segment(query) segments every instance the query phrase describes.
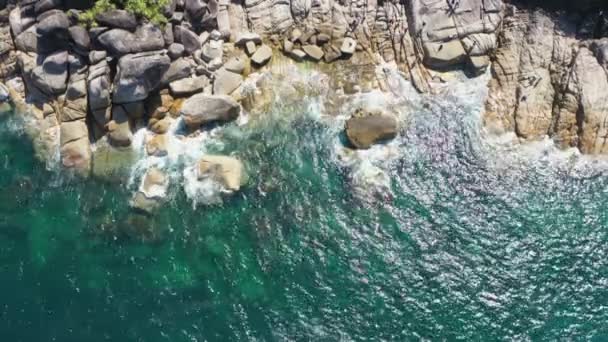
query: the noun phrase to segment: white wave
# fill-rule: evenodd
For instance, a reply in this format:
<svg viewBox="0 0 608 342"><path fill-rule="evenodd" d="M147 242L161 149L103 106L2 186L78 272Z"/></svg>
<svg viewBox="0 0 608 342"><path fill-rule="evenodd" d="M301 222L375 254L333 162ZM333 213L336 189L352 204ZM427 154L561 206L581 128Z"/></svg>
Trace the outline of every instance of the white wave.
<svg viewBox="0 0 608 342"><path fill-rule="evenodd" d="M198 173L195 166L187 167L183 170L183 188L186 195L193 203L193 208L195 208L199 205L210 205L222 203L222 195L227 192L219 183L210 178L198 179Z"/></svg>

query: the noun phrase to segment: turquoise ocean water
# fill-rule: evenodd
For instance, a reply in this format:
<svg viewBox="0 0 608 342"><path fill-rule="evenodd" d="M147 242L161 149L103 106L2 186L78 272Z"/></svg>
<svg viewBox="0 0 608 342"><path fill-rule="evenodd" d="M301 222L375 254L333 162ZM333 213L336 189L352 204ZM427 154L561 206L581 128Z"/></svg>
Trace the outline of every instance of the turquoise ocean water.
<svg viewBox="0 0 608 342"><path fill-rule="evenodd" d="M335 144L343 138L323 121L312 119L306 98L291 108L273 108L278 116L292 115L290 120L270 120L253 128L229 127L211 151L237 154L246 164L250 175L247 188L216 206L194 205L179 187L172 188L170 200L152 219L132 214L127 205L133 190L123 181L69 179L62 173L48 170L33 158L32 148L14 116L0 117L0 334L2 341L363 341L463 340L470 341L519 340L608 340L608 177L606 163L554 151L541 145L508 147L490 143L481 135L475 109L448 94L427 98L425 106L412 106L410 118L399 139L392 143L399 153L382 166L390 177L390 190L355 195L352 169L336 161Z"/></svg>

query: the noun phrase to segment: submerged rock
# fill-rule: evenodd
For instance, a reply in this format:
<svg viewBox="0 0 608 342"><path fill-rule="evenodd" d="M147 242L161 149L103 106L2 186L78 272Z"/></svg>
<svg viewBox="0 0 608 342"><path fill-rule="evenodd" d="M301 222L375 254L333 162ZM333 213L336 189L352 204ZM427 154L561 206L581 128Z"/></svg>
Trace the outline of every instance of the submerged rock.
<svg viewBox="0 0 608 342"><path fill-rule="evenodd" d="M346 122L346 134L350 142L355 148L362 149L370 148L374 144L381 141L395 138L398 130L398 124L396 118L392 115L387 114L380 111L371 112L360 109Z"/></svg>
<svg viewBox="0 0 608 342"><path fill-rule="evenodd" d="M197 178L200 180L211 178L220 183L228 190L234 191L238 191L244 183L245 180L243 171L244 169L242 162L235 158L226 156L207 155L198 162L197 169Z"/></svg>
<svg viewBox="0 0 608 342"><path fill-rule="evenodd" d="M169 68L171 64L170 58L165 54L161 52L145 52L137 54L127 55L119 59L118 70L114 83L113 103L126 103L138 101L146 99L151 91L159 86L165 73Z"/></svg>
<svg viewBox="0 0 608 342"><path fill-rule="evenodd" d="M166 198L169 185L169 177L159 169L152 166L146 173L143 178L138 191L134 195L130 203L133 208L144 212L148 214L153 214L162 204Z"/></svg>

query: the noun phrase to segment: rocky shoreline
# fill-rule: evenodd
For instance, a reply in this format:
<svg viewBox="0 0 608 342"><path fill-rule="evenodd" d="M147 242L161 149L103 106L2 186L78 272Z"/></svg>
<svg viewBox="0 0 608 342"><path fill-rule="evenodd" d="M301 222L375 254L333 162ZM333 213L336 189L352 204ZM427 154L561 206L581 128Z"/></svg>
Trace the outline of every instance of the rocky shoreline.
<svg viewBox="0 0 608 342"><path fill-rule="evenodd" d="M608 152L608 15L598 9L599 3L583 2L577 11L539 8L524 1L505 3L500 0L459 0L365 1L339 2L316 0L269 1L174 0L163 10L168 24L158 26L119 8L98 14L92 28L82 23L79 16L94 1L44 0L9 0L0 3L0 78L21 114L27 117L38 156L50 163L58 157L61 166L85 177L104 169L133 145L135 130L147 129L146 154L158 157L167 156L167 138L177 123L183 122L186 134L196 135L201 128L233 121L245 113L263 112L271 99L273 90L264 86L264 72L281 73L271 66L285 58L326 71L339 94L349 95L372 89L387 90L385 76L365 70L381 65L398 70L419 92L434 93L433 84L441 81L443 71L464 69L471 78L491 70L492 74L483 122L488 131L499 134L513 132L523 140L537 140L549 135L561 148L576 147L588 155ZM391 139L398 133L398 123L391 114L357 107L344 127L352 148L365 149L382 140ZM241 162L228 156L206 156L194 168L200 181L211 178L230 191L238 191L243 179ZM149 213L158 205L169 184L161 170L149 168L131 204ZM336 71L345 66L354 66L355 81Z"/></svg>

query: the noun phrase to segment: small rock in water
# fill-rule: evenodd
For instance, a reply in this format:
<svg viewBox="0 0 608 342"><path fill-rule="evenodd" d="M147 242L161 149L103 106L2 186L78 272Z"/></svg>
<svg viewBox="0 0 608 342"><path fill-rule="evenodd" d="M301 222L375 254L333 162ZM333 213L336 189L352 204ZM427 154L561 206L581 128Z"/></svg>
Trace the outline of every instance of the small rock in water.
<svg viewBox="0 0 608 342"><path fill-rule="evenodd" d="M373 112L361 109L358 109L355 113L346 123L346 134L350 142L355 148L362 149L368 149L374 144L383 140L393 139L397 134L398 126L396 118L394 116L378 111Z"/></svg>
<svg viewBox="0 0 608 342"><path fill-rule="evenodd" d="M169 179L162 171L154 167L152 167L146 172L139 189L131 201L131 206L148 214L152 214L159 208L166 197L167 190L169 185Z"/></svg>
<svg viewBox="0 0 608 342"><path fill-rule="evenodd" d="M151 156L162 157L167 155L166 136L165 134L157 134L147 141L146 148L147 154Z"/></svg>
<svg viewBox="0 0 608 342"><path fill-rule="evenodd" d="M199 160L197 171L197 178L200 180L210 177L219 182L227 189L233 191L238 191L243 184L244 179L243 174L243 166L242 162L235 158L231 157L223 156L208 155Z"/></svg>

